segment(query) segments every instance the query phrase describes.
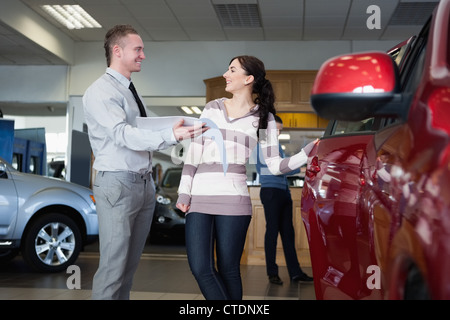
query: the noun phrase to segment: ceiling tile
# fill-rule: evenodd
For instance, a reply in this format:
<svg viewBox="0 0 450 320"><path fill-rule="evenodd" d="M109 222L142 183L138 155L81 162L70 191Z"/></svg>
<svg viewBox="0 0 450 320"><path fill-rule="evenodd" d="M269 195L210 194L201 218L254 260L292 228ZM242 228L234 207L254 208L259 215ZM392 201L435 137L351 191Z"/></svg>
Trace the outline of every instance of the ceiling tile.
<svg viewBox="0 0 450 320"><path fill-rule="evenodd" d="M223 29L225 33L228 41L239 41L243 40L258 41L264 40L264 38L263 31L259 28L240 29L236 28L232 28L228 29Z"/></svg>
<svg viewBox="0 0 450 320"><path fill-rule="evenodd" d="M292 41L293 39L298 41L302 40L303 33L301 28L297 29L287 28L288 29L280 28L265 28L264 32L265 38L266 40L271 41Z"/></svg>
<svg viewBox="0 0 450 320"><path fill-rule="evenodd" d="M214 4L236 4L236 0L63 0L15 0L29 7L75 41L102 41L107 30L116 24L131 24L137 29L144 41L272 41L281 40L285 41L318 40L387 40L403 39L416 32L418 28L414 26L404 27L396 27L389 25L392 16L398 4L414 1L437 2L436 0L300 0L245 0L245 3L257 5L261 19L261 28L223 28L214 9ZM67 30L49 17L38 7L43 4L79 4L104 26L100 29ZM11 46L23 39L24 43L20 44L26 50L32 43L22 35L0 21L0 56L5 45ZM368 30L366 23L368 18L367 7L374 4L381 8L382 30ZM54 55L41 48L40 54L50 61L59 61ZM10 63L4 56L0 63ZM16 38L6 37L4 36L16 34Z"/></svg>
<svg viewBox="0 0 450 320"><path fill-rule="evenodd" d="M316 28L305 28L303 38L305 40L329 40L340 39L340 38L342 34L342 28L327 27L323 27L323 28L318 27Z"/></svg>
<svg viewBox="0 0 450 320"><path fill-rule="evenodd" d="M305 0L305 17L312 16L336 16L334 15L342 16L346 16L348 12L351 2L356 2L349 0L339 0L335 1L323 0Z"/></svg>

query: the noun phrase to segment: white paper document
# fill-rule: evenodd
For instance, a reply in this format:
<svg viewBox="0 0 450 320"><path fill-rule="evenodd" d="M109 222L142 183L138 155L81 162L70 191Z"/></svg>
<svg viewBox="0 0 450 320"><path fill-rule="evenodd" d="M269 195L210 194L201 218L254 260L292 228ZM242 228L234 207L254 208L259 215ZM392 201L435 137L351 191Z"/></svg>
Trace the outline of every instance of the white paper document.
<svg viewBox="0 0 450 320"><path fill-rule="evenodd" d="M164 129L171 128L178 122L182 119L184 119L184 126L192 126L196 125L201 126L202 122L200 119L192 117L182 116L166 116L162 117L137 117L136 119L137 127L143 129L155 131L160 131Z"/></svg>

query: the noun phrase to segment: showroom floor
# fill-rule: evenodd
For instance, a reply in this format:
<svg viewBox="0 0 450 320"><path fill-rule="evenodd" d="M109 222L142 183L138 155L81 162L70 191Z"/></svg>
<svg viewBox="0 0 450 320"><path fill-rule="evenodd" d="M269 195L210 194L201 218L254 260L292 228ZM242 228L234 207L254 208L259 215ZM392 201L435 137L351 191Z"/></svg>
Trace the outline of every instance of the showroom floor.
<svg viewBox="0 0 450 320"><path fill-rule="evenodd" d="M6 265L0 266L0 300L89 300L91 295L92 278L98 265L99 254L95 243L81 253L76 263L80 270L80 289L68 290L68 284L73 286L75 282L70 279L71 273L44 274L32 272L24 263L20 255ZM131 300L204 300L189 269L184 246L171 244L149 244L145 249L138 269L136 273L131 294ZM315 300L314 287L313 283L290 283L286 267L279 266L280 276L284 282L282 286L269 283L265 272L265 266L255 266L241 265L241 271L244 295L244 300ZM304 271L311 276L311 268L305 267Z"/></svg>

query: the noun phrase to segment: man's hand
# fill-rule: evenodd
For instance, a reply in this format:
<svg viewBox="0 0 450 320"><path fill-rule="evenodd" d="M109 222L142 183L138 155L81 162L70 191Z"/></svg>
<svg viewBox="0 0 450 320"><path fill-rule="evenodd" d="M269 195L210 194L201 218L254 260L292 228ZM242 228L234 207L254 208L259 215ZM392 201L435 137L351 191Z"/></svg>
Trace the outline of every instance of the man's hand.
<svg viewBox="0 0 450 320"><path fill-rule="evenodd" d="M191 126L183 126L184 120L182 119L173 126L173 131L175 138L179 141L186 139L190 139L195 137L201 134L210 128L206 127L205 128L206 123L202 123L197 125Z"/></svg>

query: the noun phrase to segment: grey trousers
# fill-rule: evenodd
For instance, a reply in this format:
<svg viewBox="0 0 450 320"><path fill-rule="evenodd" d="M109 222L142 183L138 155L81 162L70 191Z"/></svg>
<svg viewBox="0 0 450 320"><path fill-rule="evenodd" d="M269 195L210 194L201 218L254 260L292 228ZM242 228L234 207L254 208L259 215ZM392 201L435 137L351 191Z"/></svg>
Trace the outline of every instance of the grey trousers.
<svg viewBox="0 0 450 320"><path fill-rule="evenodd" d="M144 175L128 172L111 172L98 172L93 188L99 222L99 233L100 255L99 267L94 276L92 291L92 299L99 300L128 300L130 293L134 275L138 266L143 249L150 230L155 204L155 186L150 173Z"/></svg>

